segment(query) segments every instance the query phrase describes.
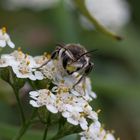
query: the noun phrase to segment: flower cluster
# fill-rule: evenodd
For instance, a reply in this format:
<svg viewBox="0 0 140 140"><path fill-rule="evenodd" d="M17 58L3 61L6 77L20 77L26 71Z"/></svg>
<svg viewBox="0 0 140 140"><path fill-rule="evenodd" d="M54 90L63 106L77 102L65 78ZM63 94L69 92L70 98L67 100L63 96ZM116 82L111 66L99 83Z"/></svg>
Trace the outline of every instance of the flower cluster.
<svg viewBox="0 0 140 140"><path fill-rule="evenodd" d="M9 54L5 54L1 56L0 61L0 67L8 67L8 66L12 68L13 72L15 73L18 78L28 78L34 81L35 80L42 80L43 78L43 76L41 72L34 69L38 66L38 64L37 60L41 58L39 57L36 59L35 59L31 56L27 54L25 54L19 49L20 50L15 50L15 51Z"/></svg>
<svg viewBox="0 0 140 140"><path fill-rule="evenodd" d="M79 125L83 131L83 132L80 133L81 137L81 140L115 140L114 136L110 133L106 131L102 128L100 123L98 120L98 113L93 110L89 103L91 101L96 98L96 94L92 91L91 86L90 79L87 77L73 88L73 86L77 80L78 79L77 72L73 75L64 75L62 74L64 70L62 70L61 65L58 60L51 60L47 65L42 68L43 71L48 71L49 75L49 77L47 73L47 78L51 77L50 78L50 79L54 85L51 89L41 89L36 91L32 91L29 93L31 98L30 103L33 107L37 107L46 106L47 110L48 110L53 113L61 113L63 117L67 119L67 123L68 122L73 125ZM89 122L93 122L90 125Z"/></svg>
<svg viewBox="0 0 140 140"><path fill-rule="evenodd" d="M38 80L49 79L52 85L45 89L41 89L34 91L29 92L30 98L30 103L33 107L37 108L45 106L47 110L54 114L58 113L62 115L62 117L66 119L68 123L69 123L75 126L79 126L83 131L79 134L81 136L81 140L115 140L114 136L109 132L104 130L101 125L98 119L98 113L95 111L93 109L89 103L96 98L96 94L92 91L90 78L86 77L80 82L78 84L74 84L80 79L82 75L75 71L73 74L67 74L67 73L62 64L61 58L59 57L55 59L51 59L50 55L46 53L43 55L34 57L23 53L20 48L9 54L3 54L0 59L0 68L11 67L13 72L17 78L22 78L29 79L33 81ZM3 38L3 41L7 42L9 46L13 43L8 43L11 42L10 38ZM1 30L3 35L9 36L5 32ZM46 65L43 64L46 63Z"/></svg>

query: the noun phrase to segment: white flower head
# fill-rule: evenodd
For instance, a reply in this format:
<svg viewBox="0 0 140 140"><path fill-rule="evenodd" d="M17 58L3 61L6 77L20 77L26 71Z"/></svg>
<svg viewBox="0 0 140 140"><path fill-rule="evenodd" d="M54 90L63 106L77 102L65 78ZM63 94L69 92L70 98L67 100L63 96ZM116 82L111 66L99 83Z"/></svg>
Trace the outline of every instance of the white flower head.
<svg viewBox="0 0 140 140"><path fill-rule="evenodd" d="M79 134L82 136L81 139L82 140L101 140L99 139L98 138L98 134L99 136L101 124L97 121L97 122L92 123L87 130Z"/></svg>
<svg viewBox="0 0 140 140"><path fill-rule="evenodd" d="M75 86L75 88L71 90L72 93L77 96L82 96L85 100L90 101L93 99L95 99L97 96L96 95L92 90L91 83L90 79L86 77L85 79Z"/></svg>
<svg viewBox="0 0 140 140"><path fill-rule="evenodd" d="M28 78L32 80L38 80L36 79L41 80L43 79L43 76L41 72L35 70L34 67L35 66L33 58L30 56L28 56L25 58L21 61L19 61L21 62L17 65L12 66L12 68L14 72L18 78Z"/></svg>
<svg viewBox="0 0 140 140"><path fill-rule="evenodd" d="M45 52L44 55L36 56L34 58L35 62L37 67L39 67L48 61L49 61L50 57L50 54L49 54Z"/></svg>
<svg viewBox="0 0 140 140"><path fill-rule="evenodd" d="M46 65L41 68L41 71L44 76L45 77L51 80L54 80L58 74L57 69L56 71L56 66L54 65L54 61L49 61Z"/></svg>
<svg viewBox="0 0 140 140"><path fill-rule="evenodd" d="M100 23L106 27L107 27L113 30L116 29L116 30L120 29L120 27L124 26L129 21L130 17L130 12L128 4L125 0L85 0L86 7L91 15L97 19Z"/></svg>
<svg viewBox="0 0 140 140"><path fill-rule="evenodd" d="M83 113L84 112L81 112L82 109L78 106L70 106L69 104L68 109L68 110L62 114L65 118L66 117L68 122L74 125L80 125L83 130L87 130L88 128L88 123Z"/></svg>
<svg viewBox="0 0 140 140"><path fill-rule="evenodd" d="M15 56L13 54L17 53L19 51L14 51L13 53L9 54L2 54L0 60L0 67L14 66L17 66L19 63L19 61L17 61Z"/></svg>
<svg viewBox="0 0 140 140"><path fill-rule="evenodd" d="M7 45L12 48L16 47L15 46L15 44L11 41L10 36L6 33L6 29L4 26L1 30L0 28L0 47L2 47L2 48L6 46Z"/></svg>
<svg viewBox="0 0 140 140"><path fill-rule="evenodd" d="M41 89L43 90L33 91L32 91L29 93L31 98L33 99L29 101L31 102L30 103L33 107L37 107L46 106L46 107L49 111L53 113L57 113L58 111L56 107L55 106L56 97L55 95L51 93L52 92L46 89Z"/></svg>
<svg viewBox="0 0 140 140"><path fill-rule="evenodd" d="M115 140L115 137L111 133L107 131L102 128L100 122L98 121L96 121L92 123L87 130L81 133L80 132L81 138L81 140Z"/></svg>

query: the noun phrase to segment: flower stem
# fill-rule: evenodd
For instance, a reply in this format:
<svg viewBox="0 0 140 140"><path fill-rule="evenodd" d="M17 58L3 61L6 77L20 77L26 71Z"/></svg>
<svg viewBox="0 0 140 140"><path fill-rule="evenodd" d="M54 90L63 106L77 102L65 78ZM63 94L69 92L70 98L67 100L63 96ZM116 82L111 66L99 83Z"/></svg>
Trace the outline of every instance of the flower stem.
<svg viewBox="0 0 140 140"><path fill-rule="evenodd" d="M47 138L48 129L48 125L46 125L43 137L43 140L46 140Z"/></svg>
<svg viewBox="0 0 140 140"><path fill-rule="evenodd" d="M32 123L33 118L35 117L37 109L36 111L36 109L34 110L33 111L31 115L31 116L28 121L24 123L24 126L23 124L19 132L14 138L13 140L20 140L25 133L28 129L29 127Z"/></svg>
<svg viewBox="0 0 140 140"><path fill-rule="evenodd" d="M46 140L47 139L48 129L50 124L51 114L49 113L47 118L47 122L45 126L45 130L43 136L43 140Z"/></svg>
<svg viewBox="0 0 140 140"><path fill-rule="evenodd" d="M19 110L20 112L22 125L25 125L26 120L25 117L22 105L19 97L19 93L17 89L13 87L13 88L15 95L18 105Z"/></svg>

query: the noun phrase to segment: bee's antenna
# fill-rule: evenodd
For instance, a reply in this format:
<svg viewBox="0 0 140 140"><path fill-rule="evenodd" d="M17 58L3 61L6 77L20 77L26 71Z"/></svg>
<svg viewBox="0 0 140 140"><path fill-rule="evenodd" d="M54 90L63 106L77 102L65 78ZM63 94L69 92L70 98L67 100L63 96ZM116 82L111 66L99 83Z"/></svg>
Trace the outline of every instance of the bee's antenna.
<svg viewBox="0 0 140 140"><path fill-rule="evenodd" d="M56 46L58 46L62 48L64 48L65 44L63 43L57 43Z"/></svg>
<svg viewBox="0 0 140 140"><path fill-rule="evenodd" d="M96 49L86 52L79 56L80 57L73 62L76 62L77 61L83 56L90 53L96 52L98 49Z"/></svg>

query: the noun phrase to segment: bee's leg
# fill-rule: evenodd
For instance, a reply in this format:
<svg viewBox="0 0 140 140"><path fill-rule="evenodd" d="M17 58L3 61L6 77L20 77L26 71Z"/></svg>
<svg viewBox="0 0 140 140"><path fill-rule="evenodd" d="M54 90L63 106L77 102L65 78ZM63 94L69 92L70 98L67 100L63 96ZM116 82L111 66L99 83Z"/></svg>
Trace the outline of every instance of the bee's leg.
<svg viewBox="0 0 140 140"><path fill-rule="evenodd" d="M87 67L85 67L85 74L88 75L92 70L94 65L91 61Z"/></svg>
<svg viewBox="0 0 140 140"><path fill-rule="evenodd" d="M52 52L51 57L50 59L43 64L36 69L39 69L48 64L51 60L56 58L58 56L59 50L56 50Z"/></svg>
<svg viewBox="0 0 140 140"><path fill-rule="evenodd" d="M64 55L62 61L63 68L66 69L66 68L68 61L68 56L66 55Z"/></svg>
<svg viewBox="0 0 140 140"><path fill-rule="evenodd" d="M79 84L83 79L83 77L84 79L86 75L84 73L80 78L73 86L74 89L75 87L75 86Z"/></svg>
<svg viewBox="0 0 140 140"><path fill-rule="evenodd" d="M85 68L84 74L80 77L80 78L73 86L73 88L77 85L90 73L93 68L94 64L90 62L88 66L86 67Z"/></svg>

